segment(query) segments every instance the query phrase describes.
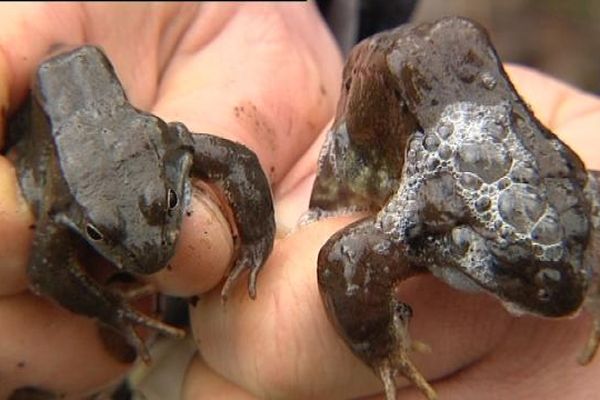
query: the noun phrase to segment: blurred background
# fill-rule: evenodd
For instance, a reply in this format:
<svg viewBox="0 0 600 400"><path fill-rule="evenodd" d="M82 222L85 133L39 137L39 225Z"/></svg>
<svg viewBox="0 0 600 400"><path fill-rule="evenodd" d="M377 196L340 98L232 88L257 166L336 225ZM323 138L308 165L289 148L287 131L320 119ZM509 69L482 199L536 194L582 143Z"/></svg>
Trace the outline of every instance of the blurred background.
<svg viewBox="0 0 600 400"><path fill-rule="evenodd" d="M346 53L355 41L382 30L394 27L406 21L431 21L443 16L458 15L469 17L477 21L487 28L494 44L503 61L522 64L534 67L585 90L600 94L600 0L317 0L318 5Z"/></svg>
<svg viewBox="0 0 600 400"><path fill-rule="evenodd" d="M413 21L431 20L446 15L461 15L473 18L485 26L490 33L493 43L503 60L531 66L563 80L567 81L580 88L600 94L600 1L594 0L418 0L412 17Z"/></svg>

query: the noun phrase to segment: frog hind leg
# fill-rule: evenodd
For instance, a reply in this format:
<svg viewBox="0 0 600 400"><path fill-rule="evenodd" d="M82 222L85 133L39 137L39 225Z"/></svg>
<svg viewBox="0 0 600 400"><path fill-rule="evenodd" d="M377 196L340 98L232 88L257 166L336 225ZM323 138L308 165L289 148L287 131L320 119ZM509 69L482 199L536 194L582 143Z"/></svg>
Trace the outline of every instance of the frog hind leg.
<svg viewBox="0 0 600 400"><path fill-rule="evenodd" d="M135 348L137 352L146 363L150 360L148 351L143 341L134 330L133 325L141 325L170 336L182 337L184 332L145 315L135 309L126 302L126 297L116 292L102 286L88 276L78 261L73 247L65 246L66 243L77 243L79 239L68 227L50 220L43 220L38 222L33 243L32 254L28 267L28 272L33 291L41 295L49 297L71 312L97 319L123 336L131 346Z"/></svg>
<svg viewBox="0 0 600 400"><path fill-rule="evenodd" d="M256 282L258 274L272 250L275 232L274 211L270 185L257 157L252 151L243 145L223 138L206 134L192 133L190 138L193 149L193 160L190 172L192 176L217 186L231 209L239 240L239 248L237 257L221 292L223 301L225 301L234 284L244 271L249 270L248 292L253 300L256 296ZM170 126L181 134L181 130L186 129L180 124L175 123Z"/></svg>
<svg viewBox="0 0 600 400"><path fill-rule="evenodd" d="M419 349L419 344L411 341L408 326L412 313L410 306L397 298L396 288L399 283L426 270L409 264L400 246L395 244L384 234L376 228L374 218L369 217L350 225L333 236L320 251L318 261L318 279L320 291L329 319L354 353L365 362L377 373L384 384L387 400L393 400L397 397L395 379L398 374L403 376L419 389L429 400L438 398L436 393L410 360L409 354L412 350Z"/></svg>

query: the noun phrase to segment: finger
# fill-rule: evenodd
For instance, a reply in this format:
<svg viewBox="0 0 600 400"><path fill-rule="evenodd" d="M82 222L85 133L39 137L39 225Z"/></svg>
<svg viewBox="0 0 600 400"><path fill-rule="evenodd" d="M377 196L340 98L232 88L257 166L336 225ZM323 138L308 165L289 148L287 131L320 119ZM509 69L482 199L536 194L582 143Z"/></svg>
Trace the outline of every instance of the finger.
<svg viewBox="0 0 600 400"><path fill-rule="evenodd" d="M44 300L29 294L26 293L12 296L6 296L0 299L0 371L1 380L0 398L6 398L17 389L29 386L59 394L71 395L71 398L80 398L115 382L118 377L124 375L130 364L120 362L106 352L104 345L99 336L96 322L88 318L77 316Z"/></svg>
<svg viewBox="0 0 600 400"><path fill-rule="evenodd" d="M33 217L18 188L15 170L10 162L5 157L0 156L0 209L0 262L0 296L12 294L25 290L27 283L25 272L29 246L31 242L34 223ZM4 129L9 104L8 93L9 79L6 60L0 51L0 129L0 147L1 149Z"/></svg>
<svg viewBox="0 0 600 400"><path fill-rule="evenodd" d="M242 3L226 25L227 29L213 35L209 42L182 38L179 53L175 55L169 68L165 71L154 112L167 120L181 120L193 131L208 132L244 143L258 152L263 169L275 184L279 178L302 153L322 128L333 111L335 75L339 73L340 63L333 42L312 5L302 4L274 5ZM162 290L179 295L203 292L216 285L227 272L230 262L223 263L223 257L213 262L213 255L235 256L228 241L219 241L222 232L231 236L228 224L223 224L224 219L217 217L207 231L201 227L210 220L202 221L201 216L211 214L199 209L203 204L194 203L192 217L184 221L181 242L177 249L191 249L195 251L177 255L171 266L177 265L177 272L162 271L158 277L173 276L182 286L169 288L169 283L161 285ZM211 237L217 240L209 247L204 245ZM319 40L307 34L308 28ZM206 13L210 14L211 6L207 7ZM194 236L189 236L184 232L192 232ZM249 21L261 20L261 24Z"/></svg>
<svg viewBox="0 0 600 400"><path fill-rule="evenodd" d="M184 216L181 227L181 234L177 244L175 255L166 267L157 273L149 276L148 280L154 283L159 291L178 297L186 297L203 293L218 285L228 270L235 252L230 226L218 204L210 197L204 193L195 190L193 196L190 211Z"/></svg>
<svg viewBox="0 0 600 400"><path fill-rule="evenodd" d="M183 385L182 400L218 400L222 399L251 400L257 400L258 398L246 392L217 374L213 371L202 361L200 357L196 356L192 361L186 373L186 378Z"/></svg>
<svg viewBox="0 0 600 400"><path fill-rule="evenodd" d="M469 367L458 371L435 385L440 398L483 398L493 400L512 398L534 399L594 398L598 391L600 384L596 378L600 369L600 362L583 368L574 360L588 337L590 319L583 316L574 319L566 320L547 320L531 317L522 317L515 320L491 353ZM418 393L411 393L406 399L418 399Z"/></svg>
<svg viewBox="0 0 600 400"><path fill-rule="evenodd" d="M148 110L154 99L161 72L169 61L176 44L197 14L197 4L137 3L114 3L109 7L92 3L2 3L0 7L0 55L6 58L10 79L10 104L13 111L22 101L29 86L30 79L39 62L58 46L75 46L86 43L102 46L113 63L131 101L138 107Z"/></svg>
<svg viewBox="0 0 600 400"><path fill-rule="evenodd" d="M254 303L238 292L223 308L216 292L205 295L190 311L194 336L207 364L219 374L259 397L314 398L344 398L381 392L380 383L373 373L350 353L349 349L342 343L326 316L316 284L316 257L321 246L334 232L349 223L349 218L338 218L311 224L277 242L274 252L263 273L259 295ZM401 288L402 298L413 307L415 316L411 324L412 337L429 344L435 353L435 357L425 354L415 354L414 359L419 368L431 379L445 376L472 363L485 355L506 331L510 318L498 302L486 295L458 293L431 277L410 279ZM438 332L449 332L445 336Z"/></svg>
<svg viewBox="0 0 600 400"><path fill-rule="evenodd" d="M588 168L600 169L600 154L597 150L597 145L600 140L597 133L597 128L600 124L600 98L584 92L532 69L518 66L507 66L507 70L518 91L531 106L537 117L544 124L564 141L585 161Z"/></svg>
<svg viewBox="0 0 600 400"><path fill-rule="evenodd" d="M249 2L239 4L236 12L227 23L226 28L213 35L209 43L189 35L183 38L177 52L163 75L154 112L167 120L184 122L192 131L215 134L244 143L257 153L263 167L275 185L310 145L332 115L337 96L341 64L337 48L313 4L271 4Z"/></svg>

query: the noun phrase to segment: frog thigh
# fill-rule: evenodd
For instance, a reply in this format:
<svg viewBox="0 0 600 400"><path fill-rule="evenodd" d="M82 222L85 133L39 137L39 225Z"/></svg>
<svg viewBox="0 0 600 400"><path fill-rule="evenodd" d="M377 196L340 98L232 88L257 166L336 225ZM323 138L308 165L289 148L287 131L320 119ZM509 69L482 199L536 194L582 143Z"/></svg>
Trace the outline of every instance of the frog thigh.
<svg viewBox="0 0 600 400"><path fill-rule="evenodd" d="M275 231L274 210L270 185L257 157L252 151L243 145L217 136L199 133L185 134L186 129L182 124L172 123L169 128L172 133L181 137L184 144L188 144L192 147L193 159L190 171L191 176L215 185L218 187L231 209L240 243L239 251L236 261L222 290L223 299L242 272L248 268L250 272L248 288L251 299L256 296L256 277L272 250Z"/></svg>

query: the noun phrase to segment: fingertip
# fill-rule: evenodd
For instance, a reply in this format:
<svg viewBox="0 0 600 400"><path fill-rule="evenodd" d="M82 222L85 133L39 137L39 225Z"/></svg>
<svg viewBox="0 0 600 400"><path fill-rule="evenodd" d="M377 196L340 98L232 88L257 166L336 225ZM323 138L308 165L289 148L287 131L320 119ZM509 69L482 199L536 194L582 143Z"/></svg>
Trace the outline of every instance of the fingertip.
<svg viewBox="0 0 600 400"><path fill-rule="evenodd" d="M10 238L10 240L0 240L0 296L14 294L25 290L27 286L26 268L29 251L33 235L34 221L33 215L20 193L15 170L11 162L4 157L0 157L0 204L0 238Z"/></svg>
<svg viewBox="0 0 600 400"><path fill-rule="evenodd" d="M55 393L61 393L78 398L112 384L128 370L131 364L119 362L106 351L100 337L97 324L94 320L73 314L44 299L26 292L18 295L3 297L0 302L0 352L2 361L0 365L0 374L2 381L0 388L0 398L8 398L11 393L19 388L34 386Z"/></svg>
<svg viewBox="0 0 600 400"><path fill-rule="evenodd" d="M195 191L188 211L184 216L181 226L181 231L175 254L166 268L153 275L150 279L162 293L180 297L191 296L206 292L219 284L229 269L235 249L230 226L216 202L208 195L199 191Z"/></svg>

